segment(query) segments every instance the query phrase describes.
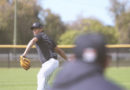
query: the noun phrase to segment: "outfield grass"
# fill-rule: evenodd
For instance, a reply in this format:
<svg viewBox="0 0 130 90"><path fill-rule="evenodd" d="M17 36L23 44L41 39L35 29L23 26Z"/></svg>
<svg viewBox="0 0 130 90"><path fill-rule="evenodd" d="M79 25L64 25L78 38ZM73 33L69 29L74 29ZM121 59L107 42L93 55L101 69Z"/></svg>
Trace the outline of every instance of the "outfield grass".
<svg viewBox="0 0 130 90"><path fill-rule="evenodd" d="M36 90L36 75L38 71L38 68L34 68L27 71L24 70L20 68L8 68L10 69L6 68L0 68L0 90Z"/></svg>
<svg viewBox="0 0 130 90"><path fill-rule="evenodd" d="M108 68L106 73L106 77L107 77L111 80L119 84L120 85L124 86L127 90L130 90L130 67L120 67L116 68Z"/></svg>
<svg viewBox="0 0 130 90"><path fill-rule="evenodd" d="M26 71L20 68L0 68L0 90L36 90L37 83L36 76L39 70L39 68L31 68L30 70ZM128 89L130 89L130 67L126 67L128 68L111 68L107 69L106 76L107 77L112 79L110 80L114 80L113 81L118 83L118 84L122 85ZM50 81L50 83L52 83L52 79ZM54 74L53 76L52 78L54 77Z"/></svg>

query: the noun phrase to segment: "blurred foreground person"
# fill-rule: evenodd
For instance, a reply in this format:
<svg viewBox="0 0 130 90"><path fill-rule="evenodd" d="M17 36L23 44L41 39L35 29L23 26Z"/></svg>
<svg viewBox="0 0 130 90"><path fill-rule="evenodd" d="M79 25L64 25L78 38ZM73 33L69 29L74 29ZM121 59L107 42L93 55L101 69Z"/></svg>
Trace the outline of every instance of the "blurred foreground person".
<svg viewBox="0 0 130 90"><path fill-rule="evenodd" d="M73 61L65 64L63 67L63 68L59 73L56 78L56 80L55 80L51 90L124 90L120 88L120 87L113 83L107 80L104 76L104 71L107 66L108 66L107 53L106 46L105 48L106 42L104 38L101 34L97 33L88 33L90 34L86 34L82 35L76 39L76 43L75 41L76 46L74 49L75 57L76 55L76 60Z"/></svg>

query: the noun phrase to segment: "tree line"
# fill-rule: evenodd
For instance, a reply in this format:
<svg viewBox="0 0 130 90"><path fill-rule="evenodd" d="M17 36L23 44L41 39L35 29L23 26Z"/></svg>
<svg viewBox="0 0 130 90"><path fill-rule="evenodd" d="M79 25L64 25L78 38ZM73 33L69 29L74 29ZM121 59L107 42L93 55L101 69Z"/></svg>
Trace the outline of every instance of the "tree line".
<svg viewBox="0 0 130 90"><path fill-rule="evenodd" d="M114 20L115 25L113 26L107 26L103 24L104 23L99 20L94 18L85 18L81 16L74 21L68 24L64 23L59 15L54 13L49 9L44 9L40 7L37 3L37 0L17 0L17 44L27 44L29 40L33 37L32 31L30 29L30 25L31 27L32 23L37 21L42 23L43 25L44 23L44 31L55 41L59 44L72 44L74 43L74 39L79 35L84 33L95 32L99 32L103 34L106 38L109 44L125 43L129 44L130 42L130 16L130 8L128 4L129 1L127 0L109 0L110 2L109 11L112 16ZM11 2L8 0L0 0L0 44L13 44L13 40L14 20L14 7L15 5L14 0Z"/></svg>

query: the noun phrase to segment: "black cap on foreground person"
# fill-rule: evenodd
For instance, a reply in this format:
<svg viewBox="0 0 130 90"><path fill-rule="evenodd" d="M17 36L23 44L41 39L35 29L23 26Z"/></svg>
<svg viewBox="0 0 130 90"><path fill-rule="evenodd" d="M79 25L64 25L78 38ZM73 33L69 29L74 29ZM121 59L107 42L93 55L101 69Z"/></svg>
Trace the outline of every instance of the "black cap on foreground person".
<svg viewBox="0 0 130 90"><path fill-rule="evenodd" d="M90 34L86 34L82 35L76 39L76 43L75 41L76 46L74 49L75 57L76 55L76 60L69 62L64 65L62 69L58 74L51 89L48 90L124 90L112 82L108 81L104 76L104 69L106 68L107 64L107 50L105 46L106 44L106 42L104 38L101 34L97 33L88 33Z"/></svg>
<svg viewBox="0 0 130 90"><path fill-rule="evenodd" d="M106 46L106 41L104 36L98 33L90 33L88 34L86 36L86 34L79 37L77 39L75 42L76 46L74 49L74 53L75 53L77 59L85 61L87 63L100 64L99 67L100 65L103 69L106 65L107 55L107 50L105 46Z"/></svg>

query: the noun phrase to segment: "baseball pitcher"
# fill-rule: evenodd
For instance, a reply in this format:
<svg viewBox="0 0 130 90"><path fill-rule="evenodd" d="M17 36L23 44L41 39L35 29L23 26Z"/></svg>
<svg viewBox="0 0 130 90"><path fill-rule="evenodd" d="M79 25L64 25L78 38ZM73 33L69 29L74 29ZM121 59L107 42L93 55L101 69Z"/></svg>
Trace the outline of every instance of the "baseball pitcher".
<svg viewBox="0 0 130 90"><path fill-rule="evenodd" d="M59 61L57 59L57 53L66 60L67 60L67 58L65 54L62 50L63 49L58 48L54 41L53 41L45 34L43 28L43 24L42 26L39 22L35 22L31 27L32 32L33 30L34 37L30 41L27 46L24 52L20 57L21 60L20 61L22 67L26 70L30 68L30 60L26 59L26 56L28 52L34 44L36 47L37 51L40 58L40 60L42 64L42 66L37 76L38 82L37 80L38 87L37 85L37 90L46 90L44 89L48 88L47 81L49 77L52 73L59 65Z"/></svg>

